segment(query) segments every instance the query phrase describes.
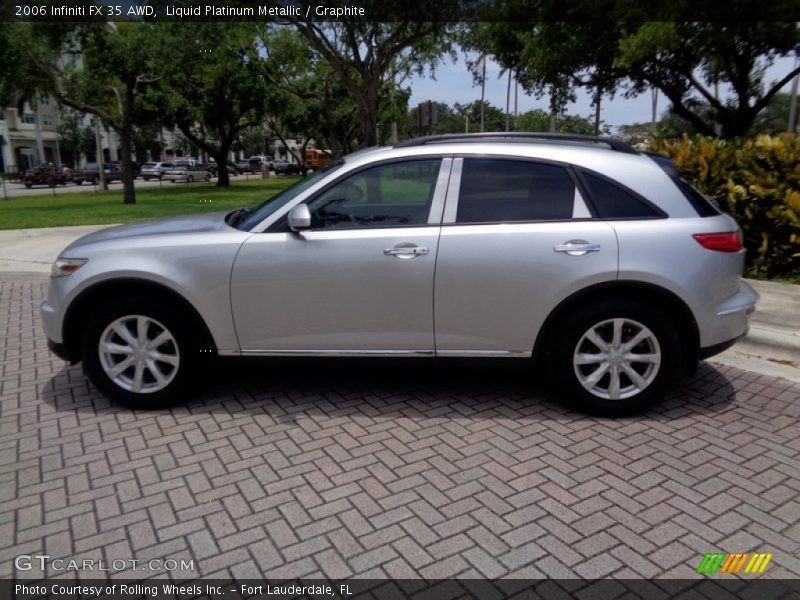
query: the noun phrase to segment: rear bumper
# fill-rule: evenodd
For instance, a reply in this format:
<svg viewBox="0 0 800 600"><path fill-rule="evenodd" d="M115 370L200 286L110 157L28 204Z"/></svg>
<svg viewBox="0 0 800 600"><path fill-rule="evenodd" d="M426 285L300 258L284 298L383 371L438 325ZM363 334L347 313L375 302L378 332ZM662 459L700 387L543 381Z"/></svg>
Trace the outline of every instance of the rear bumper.
<svg viewBox="0 0 800 600"><path fill-rule="evenodd" d="M759 294L745 281L741 281L737 292L714 307L706 313L705 320L698 318L698 323L701 329L701 348L714 348L729 343L731 344L746 334L749 325L750 317L759 299Z"/></svg>
<svg viewBox="0 0 800 600"><path fill-rule="evenodd" d="M711 346L699 349L698 356L699 360L704 360L721 353L733 346L737 341L746 335L746 331L744 335Z"/></svg>

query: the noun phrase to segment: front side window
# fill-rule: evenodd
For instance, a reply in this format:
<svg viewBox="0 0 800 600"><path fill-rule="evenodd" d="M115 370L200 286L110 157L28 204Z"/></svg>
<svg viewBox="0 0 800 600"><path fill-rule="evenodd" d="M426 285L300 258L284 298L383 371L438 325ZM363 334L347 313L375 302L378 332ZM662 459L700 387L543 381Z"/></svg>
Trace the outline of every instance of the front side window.
<svg viewBox="0 0 800 600"><path fill-rule="evenodd" d="M576 198L576 189L572 178L564 167L522 160L486 158L464 158L456 219L456 223L502 223L572 219Z"/></svg>
<svg viewBox="0 0 800 600"><path fill-rule="evenodd" d="M312 229L376 228L421 225L427 224L431 201L435 188L441 160L437 158L384 164L365 169L337 183L310 202L309 207L312 217Z"/></svg>

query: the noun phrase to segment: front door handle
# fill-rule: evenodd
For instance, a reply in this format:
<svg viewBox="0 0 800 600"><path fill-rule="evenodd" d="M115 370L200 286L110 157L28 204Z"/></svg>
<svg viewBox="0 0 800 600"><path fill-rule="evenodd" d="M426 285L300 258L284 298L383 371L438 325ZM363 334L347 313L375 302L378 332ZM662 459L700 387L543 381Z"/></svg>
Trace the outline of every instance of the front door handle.
<svg viewBox="0 0 800 600"><path fill-rule="evenodd" d="M402 259L408 259L423 255L427 255L429 252L428 248L412 245L399 245L392 248L388 248L383 251L384 255L391 256Z"/></svg>
<svg viewBox="0 0 800 600"><path fill-rule="evenodd" d="M601 247L599 244L592 244L582 240L571 240L563 244L557 245L553 248L555 252L565 253L571 256L583 256L590 253L600 251Z"/></svg>

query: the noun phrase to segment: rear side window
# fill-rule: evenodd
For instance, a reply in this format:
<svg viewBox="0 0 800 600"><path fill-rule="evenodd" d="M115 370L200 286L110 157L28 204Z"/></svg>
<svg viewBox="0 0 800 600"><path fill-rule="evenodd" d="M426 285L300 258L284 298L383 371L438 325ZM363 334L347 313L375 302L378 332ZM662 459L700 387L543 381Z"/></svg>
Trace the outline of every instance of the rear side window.
<svg viewBox="0 0 800 600"><path fill-rule="evenodd" d="M713 200L708 198L686 181L679 178L675 182L678 187L696 211L700 217L718 216L721 212L716 205Z"/></svg>
<svg viewBox="0 0 800 600"><path fill-rule="evenodd" d="M503 223L548 220L567 220L572 218L575 199L575 184L565 168L559 166L518 160L483 158L464 158L456 219L456 223Z"/></svg>
<svg viewBox="0 0 800 600"><path fill-rule="evenodd" d="M604 178L586 171L582 171L582 178L598 217L608 219L649 218L659 218L664 215L654 207L620 186Z"/></svg>
<svg viewBox="0 0 800 600"><path fill-rule="evenodd" d="M721 214L721 212L715 202L705 196L690 184L681 178L672 160L668 157L652 153L646 153L670 178L676 185L699 215L701 217L715 216Z"/></svg>

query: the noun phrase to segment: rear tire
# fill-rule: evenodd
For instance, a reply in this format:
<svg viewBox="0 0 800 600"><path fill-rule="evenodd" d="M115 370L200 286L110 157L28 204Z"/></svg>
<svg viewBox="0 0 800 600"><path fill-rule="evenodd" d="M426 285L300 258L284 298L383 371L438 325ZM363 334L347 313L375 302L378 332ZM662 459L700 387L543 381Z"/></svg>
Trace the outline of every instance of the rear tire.
<svg viewBox="0 0 800 600"><path fill-rule="evenodd" d="M90 316L82 339L82 356L85 373L96 387L110 399L135 409L150 409L163 408L185 400L197 382L202 350L208 352L208 344L203 343L203 336L193 322L184 317L181 310L168 302L155 301L149 297L111 297L100 310Z"/></svg>
<svg viewBox="0 0 800 600"><path fill-rule="evenodd" d="M680 364L680 342L674 326L665 314L655 308L632 302L605 300L569 316L555 326L549 351L549 370L558 394L565 400L590 413L605 416L622 416L638 412L662 399L676 375Z"/></svg>
<svg viewBox="0 0 800 600"><path fill-rule="evenodd" d="M193 177L191 176L187 176L186 181L187 184L189 184L193 182Z"/></svg>

